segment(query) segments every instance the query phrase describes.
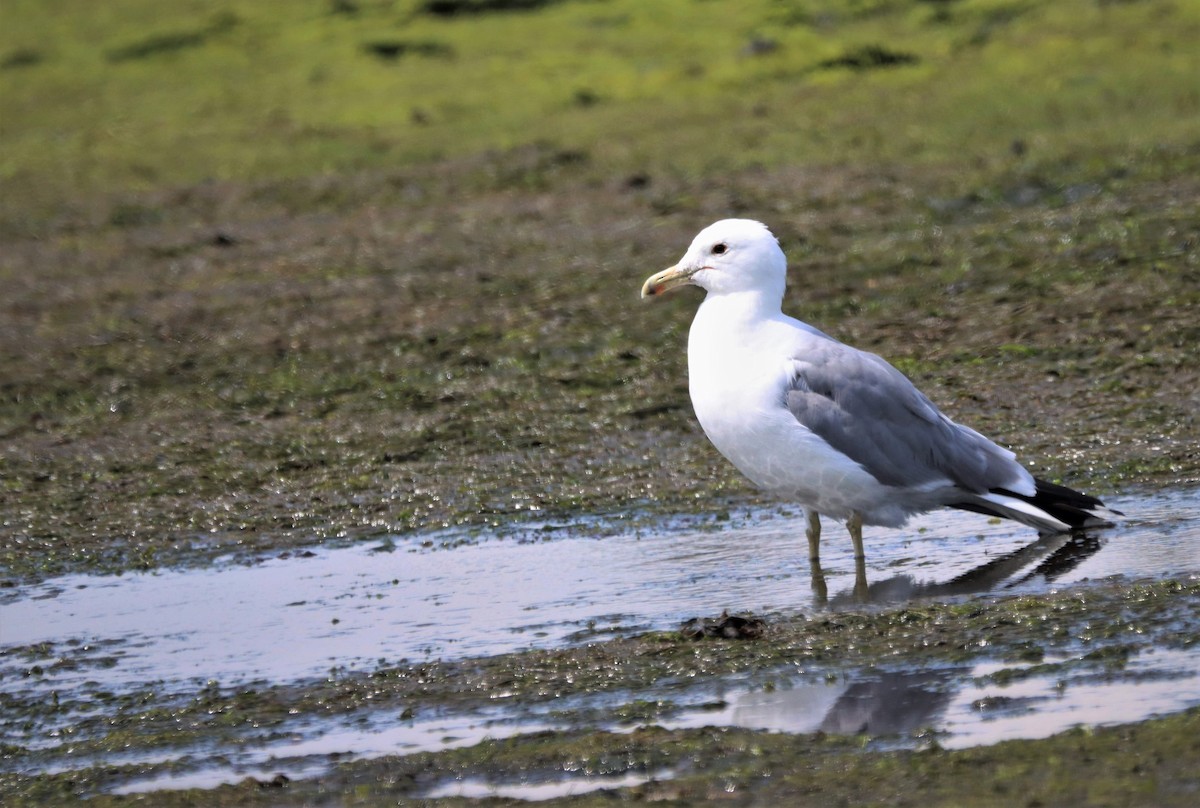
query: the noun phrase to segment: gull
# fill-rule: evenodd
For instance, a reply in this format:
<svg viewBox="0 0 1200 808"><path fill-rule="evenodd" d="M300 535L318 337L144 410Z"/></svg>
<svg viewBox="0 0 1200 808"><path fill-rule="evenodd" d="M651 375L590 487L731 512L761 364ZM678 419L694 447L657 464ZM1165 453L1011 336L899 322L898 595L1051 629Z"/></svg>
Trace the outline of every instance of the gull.
<svg viewBox="0 0 1200 808"><path fill-rule="evenodd" d="M725 219L700 231L678 264L648 277L640 293L645 299L688 284L706 291L690 329L688 341L689 394L699 423L715 448L761 490L804 507L810 561L817 574L822 515L846 523L860 575L864 561L862 526L902 527L912 515L945 506L1013 520L1049 534L1111 524L1112 512L1097 498L1033 477L1010 451L946 416L898 370L879 356L849 346L780 311L786 283L786 258L776 238L763 223L744 219Z"/></svg>

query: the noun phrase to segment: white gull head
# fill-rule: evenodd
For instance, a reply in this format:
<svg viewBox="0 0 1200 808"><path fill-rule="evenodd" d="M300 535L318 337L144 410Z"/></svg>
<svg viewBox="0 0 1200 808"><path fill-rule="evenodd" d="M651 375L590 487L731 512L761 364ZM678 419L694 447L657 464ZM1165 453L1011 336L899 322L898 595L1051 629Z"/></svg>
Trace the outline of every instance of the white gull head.
<svg viewBox="0 0 1200 808"><path fill-rule="evenodd" d="M748 292L770 297L774 302L781 303L786 283L786 258L776 238L763 223L747 219L725 219L708 226L697 235L680 261L675 265L649 278L642 287L642 297L656 296L682 285L695 285L714 295Z"/></svg>

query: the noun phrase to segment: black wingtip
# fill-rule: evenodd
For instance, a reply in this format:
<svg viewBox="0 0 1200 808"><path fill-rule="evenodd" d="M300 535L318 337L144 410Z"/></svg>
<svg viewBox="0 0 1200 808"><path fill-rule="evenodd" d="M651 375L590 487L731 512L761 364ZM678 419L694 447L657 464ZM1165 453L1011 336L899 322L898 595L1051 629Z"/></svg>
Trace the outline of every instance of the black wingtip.
<svg viewBox="0 0 1200 808"><path fill-rule="evenodd" d="M1121 512L1108 508L1100 499L1062 485L1035 478L1035 493L1031 495L1020 494L1004 488L992 489L990 493L1024 502L1042 512L1046 518L1042 518L1019 509L1007 508L1003 504L978 497L962 503L955 503L952 507L993 516L1012 519L1029 525L1044 533L1052 533L1113 525L1110 517L1124 516Z"/></svg>
<svg viewBox="0 0 1200 808"><path fill-rule="evenodd" d="M1098 498L1061 485L1041 479L1035 478L1036 492L1033 497L1014 495L1045 511L1074 529L1112 524L1101 514L1123 516L1120 512L1109 508Z"/></svg>

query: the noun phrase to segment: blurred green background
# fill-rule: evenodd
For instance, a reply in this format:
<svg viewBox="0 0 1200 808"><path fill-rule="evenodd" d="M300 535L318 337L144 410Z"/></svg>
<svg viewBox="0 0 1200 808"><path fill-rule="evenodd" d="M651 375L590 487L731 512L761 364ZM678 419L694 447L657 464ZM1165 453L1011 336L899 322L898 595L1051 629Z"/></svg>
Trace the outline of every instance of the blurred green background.
<svg viewBox="0 0 1200 808"><path fill-rule="evenodd" d="M1183 0L787 0L543 0L203 2L8 0L0 12L0 173L8 216L102 191L172 186L212 179L256 179L392 167L545 141L588 151L599 171L650 166L696 174L784 164L841 161L951 161L969 168L1010 159L1010 147L1045 160L1085 150L1090 154L1194 142L1200 132L1200 4Z"/></svg>

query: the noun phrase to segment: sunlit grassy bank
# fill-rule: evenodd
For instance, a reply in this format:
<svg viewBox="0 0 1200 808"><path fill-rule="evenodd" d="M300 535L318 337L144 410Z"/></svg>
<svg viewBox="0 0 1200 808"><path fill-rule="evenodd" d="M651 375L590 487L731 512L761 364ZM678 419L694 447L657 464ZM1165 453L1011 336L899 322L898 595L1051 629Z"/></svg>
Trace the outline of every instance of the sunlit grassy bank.
<svg viewBox="0 0 1200 808"><path fill-rule="evenodd" d="M1191 3L1146 0L1142 2L982 0L923 2L868 0L716 2L711 0L583 0L542 4L535 10L446 15L429 12L429 3L359 1L179 3L12 0L0 14L0 164L6 219L75 201L96 191L188 184L210 179L240 180L395 167L542 141L587 151L600 171L651 168L695 175L761 165L898 160L952 163L971 170L1009 164L1014 150L1033 159L1108 155L1197 140L1200 9Z"/></svg>

